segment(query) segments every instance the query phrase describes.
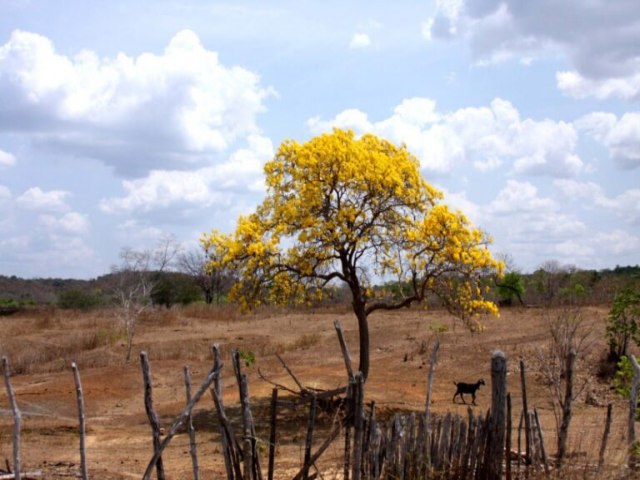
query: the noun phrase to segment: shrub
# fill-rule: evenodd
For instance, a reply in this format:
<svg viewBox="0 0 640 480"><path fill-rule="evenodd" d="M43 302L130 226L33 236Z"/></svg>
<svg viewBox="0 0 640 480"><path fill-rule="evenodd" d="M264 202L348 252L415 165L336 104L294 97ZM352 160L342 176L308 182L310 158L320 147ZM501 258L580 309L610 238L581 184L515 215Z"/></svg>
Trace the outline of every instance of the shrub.
<svg viewBox="0 0 640 480"><path fill-rule="evenodd" d="M628 354L629 343L632 339L637 345L640 345L640 329L638 323L640 316L640 294L631 288L624 288L615 295L612 306L610 311L606 328L606 336L609 346L609 359L616 362Z"/></svg>
<svg viewBox="0 0 640 480"><path fill-rule="evenodd" d="M66 309L73 309L86 310L100 306L105 305L105 299L100 290L96 290L91 292L88 292L76 289L70 289L59 294L57 304L59 308Z"/></svg>

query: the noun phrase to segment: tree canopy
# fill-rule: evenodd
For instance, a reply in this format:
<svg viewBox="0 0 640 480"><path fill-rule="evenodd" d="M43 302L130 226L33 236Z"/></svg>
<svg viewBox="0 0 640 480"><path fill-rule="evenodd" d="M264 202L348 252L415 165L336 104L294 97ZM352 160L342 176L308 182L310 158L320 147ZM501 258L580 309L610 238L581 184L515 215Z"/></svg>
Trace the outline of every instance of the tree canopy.
<svg viewBox="0 0 640 480"><path fill-rule="evenodd" d="M265 302L283 303L304 301L322 296L324 286L339 280L349 286L358 323L360 339L360 369L366 378L369 368L369 336L367 318L373 311L397 309L421 302L434 295L472 330L481 327L476 315L485 312L497 313L496 305L484 298L483 280L489 275L502 272L502 263L492 257L487 247L489 240L483 232L472 226L461 212L451 210L441 202L442 194L426 182L420 174L418 160L404 146L398 147L374 135L366 134L358 138L350 131L334 129L332 133L322 134L304 143L288 140L282 143L274 158L265 165L267 193L254 213L239 218L235 232L226 235L214 230L202 238L205 250L216 253L210 267L232 266L238 277L230 292L231 299L249 307ZM373 287L377 281L392 278L406 286L400 294Z"/></svg>

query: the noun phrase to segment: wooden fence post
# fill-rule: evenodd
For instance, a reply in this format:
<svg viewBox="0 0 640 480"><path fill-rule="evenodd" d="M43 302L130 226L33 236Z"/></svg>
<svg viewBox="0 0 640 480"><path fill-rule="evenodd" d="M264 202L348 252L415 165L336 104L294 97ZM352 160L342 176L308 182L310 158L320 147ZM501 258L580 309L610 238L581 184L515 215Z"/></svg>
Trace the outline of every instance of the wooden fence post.
<svg viewBox="0 0 640 480"><path fill-rule="evenodd" d="M4 380L7 392L9 402L13 415L14 420L13 439L13 460L14 478L17 480L21 479L20 446L21 420L21 413L16 402L15 393L10 381L9 363L7 357L3 355L2 359Z"/></svg>
<svg viewBox="0 0 640 480"><path fill-rule="evenodd" d="M145 408L152 430L154 453L154 457L160 449L160 426L158 418L153 406L152 393L152 383L150 373L150 368L148 360L147 353L143 351L140 355L143 376L144 388L144 396ZM155 466L158 480L164 480L165 478L162 457L158 456Z"/></svg>
<svg viewBox="0 0 640 480"><path fill-rule="evenodd" d="M352 480L359 480L361 475L362 455L363 432L364 424L364 378L361 372L355 373L354 394L353 408L354 427L352 473Z"/></svg>
<svg viewBox="0 0 640 480"><path fill-rule="evenodd" d="M345 362L345 366L347 370L348 377L348 381L351 381L354 377L351 358L345 339L343 330L339 320L334 320L334 327L336 330L338 337L343 357Z"/></svg>
<svg viewBox="0 0 640 480"><path fill-rule="evenodd" d="M429 418L431 399L434 372L437 359L437 353L439 349L440 343L437 338L431 354L428 375L426 396L425 407L425 422L428 428L429 424Z"/></svg>
<svg viewBox="0 0 640 480"><path fill-rule="evenodd" d="M146 468L143 478L145 480L150 478L151 472L161 457L162 453L179 430L185 423L193 408L200 400L203 395L210 387L214 380L219 374L219 370L212 368L207 377L201 385L199 389L187 404L185 408L174 422L163 440L159 444Z"/></svg>
<svg viewBox="0 0 640 480"><path fill-rule="evenodd" d="M271 404L270 427L269 456L268 463L268 480L273 480L274 476L275 455L276 445L277 411L278 389L273 387L272 394Z"/></svg>
<svg viewBox="0 0 640 480"><path fill-rule="evenodd" d="M307 426L307 433L305 443L304 465L303 480L308 480L309 476L309 470L311 466L310 460L311 458L311 453L313 442L313 435L316 421L317 399L315 392L312 396L310 404L308 421Z"/></svg>
<svg viewBox="0 0 640 480"><path fill-rule="evenodd" d="M80 475L83 480L88 480L88 473L86 457L86 449L85 445L86 441L86 431L83 392L78 368L76 363L72 362L71 366L73 373L76 392L79 423L80 451Z"/></svg>
<svg viewBox="0 0 640 480"><path fill-rule="evenodd" d="M509 392L507 395L507 415L506 422L507 420L506 431L506 480L512 480L511 458L512 436L512 410L511 395Z"/></svg>
<svg viewBox="0 0 640 480"><path fill-rule="evenodd" d="M532 462L532 447L531 449L532 441L531 432L532 432L530 419L529 415L527 395L525 371L525 365L522 359L520 361L520 371L522 394L523 409L524 413L525 433L525 465L530 465Z"/></svg>
<svg viewBox="0 0 640 480"><path fill-rule="evenodd" d="M186 419L186 423L190 442L190 454L192 461L194 480L199 480L199 470L197 452L196 436L191 414L190 412ZM191 389L191 377L189 367L185 365L183 372L185 387L186 403L188 405L192 398Z"/></svg>
<svg viewBox="0 0 640 480"><path fill-rule="evenodd" d="M546 476L549 476L550 472L549 461L548 463L548 458L544 444L544 439L543 432L538 413L537 409L534 408L534 415L536 427L537 434L539 438L540 446L540 452Z"/></svg>
<svg viewBox="0 0 640 480"><path fill-rule="evenodd" d="M628 432L628 441L630 453L629 460L629 464L631 467L635 467L636 460L635 447L636 438L635 425L637 406L638 391L640 382L640 367L634 355L629 355L629 358L633 366L634 372L630 394L629 403Z"/></svg>
<svg viewBox="0 0 640 480"><path fill-rule="evenodd" d="M610 402L607 407L607 412L604 431L600 450L599 454L598 469L597 471L600 472L604 464L604 460L606 448L610 432L611 425L612 421L612 405Z"/></svg>
<svg viewBox="0 0 640 480"><path fill-rule="evenodd" d="M219 428L223 450L223 454L227 476L227 480L241 479L241 473L237 453L235 435L225 412L220 379L220 375L217 375L214 380L214 386L212 390L212 394L219 422ZM215 343L212 346L212 352L214 361L213 365L215 371L221 371L223 364L222 364L219 344Z"/></svg>
<svg viewBox="0 0 640 480"><path fill-rule="evenodd" d="M576 351L572 349L568 354L566 360L565 385L565 393L562 406L562 420L558 434L557 455L556 464L559 470L562 466L566 451L566 445L568 436L568 432L572 414L573 386L573 381L576 355Z"/></svg>
<svg viewBox="0 0 640 480"><path fill-rule="evenodd" d="M507 388L507 363L506 356L503 352L498 350L493 353L491 363L492 387L492 402L489 427L489 434L490 442L488 446L488 457L489 463L487 472L489 480L501 480L504 453L505 435L506 394Z"/></svg>

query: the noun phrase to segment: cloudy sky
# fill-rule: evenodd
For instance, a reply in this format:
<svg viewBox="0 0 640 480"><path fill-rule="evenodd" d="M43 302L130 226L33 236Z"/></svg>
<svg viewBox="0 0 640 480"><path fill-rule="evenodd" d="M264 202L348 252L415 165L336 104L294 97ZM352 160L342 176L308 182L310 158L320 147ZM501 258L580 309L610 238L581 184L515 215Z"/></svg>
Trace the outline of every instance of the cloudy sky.
<svg viewBox="0 0 640 480"><path fill-rule="evenodd" d="M509 254L522 271L532 271L548 259L591 269L640 264L640 11L637 0L535 0L312 1L63 0L0 0L0 275L90 278L108 272L123 247L152 247L163 234L173 234L189 248L211 227L230 232L238 215L252 210L264 194L262 167L285 138L305 139L336 126L374 133L407 146L420 160L424 178L444 191L446 202L463 210L474 223L494 236L494 251Z"/></svg>

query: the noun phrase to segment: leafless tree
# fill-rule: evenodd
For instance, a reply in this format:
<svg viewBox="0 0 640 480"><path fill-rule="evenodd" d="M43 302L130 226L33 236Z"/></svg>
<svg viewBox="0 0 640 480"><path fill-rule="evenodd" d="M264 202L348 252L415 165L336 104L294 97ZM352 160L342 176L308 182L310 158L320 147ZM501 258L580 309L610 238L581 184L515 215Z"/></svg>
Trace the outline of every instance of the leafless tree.
<svg viewBox="0 0 640 480"><path fill-rule="evenodd" d="M125 363L129 363L134 338L141 314L151 305L151 294L158 281L158 274L171 268L181 248L174 236L163 236L154 249L137 250L127 247L122 249L120 256L121 261L119 265L112 267L115 283L113 290L114 299L117 306L117 316L125 332L127 338Z"/></svg>
<svg viewBox="0 0 640 480"><path fill-rule="evenodd" d="M558 444L560 452L564 450L571 412L570 408L571 404L584 390L588 385L588 377L577 375L594 341L593 330L586 326L581 312L576 309L568 309L549 319L549 340L546 345L536 350L536 357L541 378L551 394L551 403L558 434ZM568 371L570 363L572 371Z"/></svg>
<svg viewBox="0 0 640 480"><path fill-rule="evenodd" d="M215 252L210 252L206 251L202 248L195 248L180 254L178 260L178 269L182 272L187 274L193 277L205 296L205 300L207 304L218 303L232 284L233 277L232 273L224 269L211 268L208 264L210 259L215 256Z"/></svg>

